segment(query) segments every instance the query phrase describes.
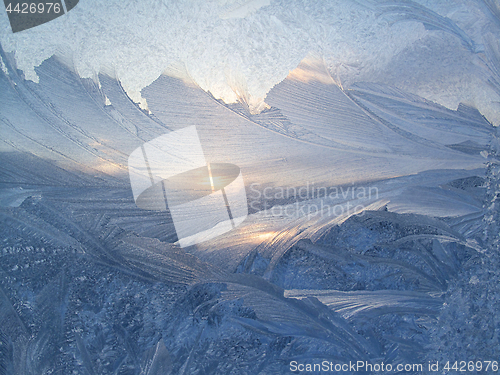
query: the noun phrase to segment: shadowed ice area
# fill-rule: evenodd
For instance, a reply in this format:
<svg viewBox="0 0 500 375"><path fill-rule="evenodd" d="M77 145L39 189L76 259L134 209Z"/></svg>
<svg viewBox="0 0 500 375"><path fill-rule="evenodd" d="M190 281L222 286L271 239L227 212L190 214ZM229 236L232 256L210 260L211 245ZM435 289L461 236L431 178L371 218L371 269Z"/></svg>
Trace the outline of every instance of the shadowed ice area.
<svg viewBox="0 0 500 375"><path fill-rule="evenodd" d="M320 58L308 57L265 97L269 108L253 115L244 103L226 104L198 87L186 72L162 75L141 92L150 110L143 110L128 98L118 81L101 73L97 80L82 79L53 56L36 68L40 83L24 80L11 55L1 52L7 71L0 71L0 91L2 138L0 172L0 210L2 241L0 268L0 374L289 374L289 361L308 362L324 359L339 363L359 360L397 364L481 357L489 361L499 357L498 285L498 132L476 109L466 105L451 110L389 85L359 82L345 89L333 80ZM214 239L181 249L169 211L142 210L135 205L126 164L131 152L159 136L195 124L207 163L230 163L240 168L245 184L250 214L239 227ZM462 37L461 32L441 19L422 13L426 23ZM469 49L477 48L469 39L462 40ZM289 194L307 186L307 194ZM461 346L465 336L472 344Z"/></svg>

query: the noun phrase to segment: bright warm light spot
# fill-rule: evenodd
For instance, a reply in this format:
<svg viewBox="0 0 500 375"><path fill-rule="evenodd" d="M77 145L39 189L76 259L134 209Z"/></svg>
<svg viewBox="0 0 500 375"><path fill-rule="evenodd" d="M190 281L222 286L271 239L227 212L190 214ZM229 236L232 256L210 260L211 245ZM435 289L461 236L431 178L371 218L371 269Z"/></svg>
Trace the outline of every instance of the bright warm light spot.
<svg viewBox="0 0 500 375"><path fill-rule="evenodd" d="M314 57L307 57L300 63L298 67L293 70L289 72L288 78L300 81L306 83L313 81L320 82L324 84L337 84L333 79L328 72L322 59Z"/></svg>
<svg viewBox="0 0 500 375"><path fill-rule="evenodd" d="M277 232L271 231L269 232L267 232L256 234L254 237L260 240L265 240L269 239L273 237L277 234Z"/></svg>

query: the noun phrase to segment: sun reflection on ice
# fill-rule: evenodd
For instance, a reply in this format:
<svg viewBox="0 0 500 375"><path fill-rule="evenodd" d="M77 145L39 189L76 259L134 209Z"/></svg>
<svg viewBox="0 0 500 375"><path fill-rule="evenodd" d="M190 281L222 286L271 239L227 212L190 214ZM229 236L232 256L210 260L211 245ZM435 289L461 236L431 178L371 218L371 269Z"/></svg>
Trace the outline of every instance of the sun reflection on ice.
<svg viewBox="0 0 500 375"><path fill-rule="evenodd" d="M272 239L274 237L278 234L278 232L272 231L267 231L269 232L257 233L251 236L251 238L261 241Z"/></svg>

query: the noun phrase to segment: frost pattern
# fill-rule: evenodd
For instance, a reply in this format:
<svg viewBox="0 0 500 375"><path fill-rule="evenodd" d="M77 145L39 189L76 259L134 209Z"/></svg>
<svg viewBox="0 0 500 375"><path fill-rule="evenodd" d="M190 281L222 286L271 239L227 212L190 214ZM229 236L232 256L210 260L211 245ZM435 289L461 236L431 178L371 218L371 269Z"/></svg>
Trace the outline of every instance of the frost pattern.
<svg viewBox="0 0 500 375"><path fill-rule="evenodd" d="M241 101L228 104L211 84L220 82L220 72L197 75L193 35L187 35L185 53L192 65L175 64L163 75L163 57L145 79L142 73L147 59L136 58L134 69L120 71L119 64L90 79L81 77L96 75L102 62L81 45L72 72L66 61L52 56L52 48L29 55L26 48L37 38L16 41L6 34L2 36L0 91L2 138L0 161L0 374L272 374L289 373L289 362L316 358L403 363L499 357L498 276L500 175L498 130L469 101L450 109L416 95L416 85L397 81L401 74L390 75L383 67L400 67L405 56L413 56L412 47L397 45L388 48L402 48L399 59L370 65L370 54L387 42L368 47L363 66L334 65L326 47L323 54L311 54L299 63L307 49L284 37L289 64L278 59L286 79L272 70L228 73ZM377 188L377 195L363 201L366 211L335 216L309 215L309 209L321 202L314 197L301 200L284 215L266 216L266 204L280 209L291 202L280 198L258 201L248 218L237 230L186 250L180 249L169 212L143 211L134 204L126 167L128 155L146 141L190 125L197 125L208 162L231 162L242 168L246 184L275 189L285 186L354 186L366 184ZM467 25L471 15L448 12L461 4L373 3L368 6L355 5L353 14L338 4L338 17L366 15L365 32L382 32L388 21L404 32L419 31L433 52L454 40L442 56L470 55L492 91L498 90L498 41L480 32L487 22L497 23L494 3L476 5L488 21ZM158 14L180 21L207 10L214 29L228 21L239 27L255 27L267 17L279 31L294 22L298 40L308 40L304 25L321 28L322 23L306 18L311 14L328 20L336 6L309 4L300 9L275 2L248 13L248 17L223 20L214 16L244 4L198 5ZM244 62L258 58L239 45L249 40L227 35L228 40L235 40L235 54L247 52ZM84 1L62 23L82 16L84 10L104 18L98 9L90 10ZM323 201L343 206L358 202L361 198L347 195ZM105 40L95 41L98 53L109 52L109 65L117 63ZM100 35L86 16L87 27L71 37ZM147 101L147 110L130 100L130 86ZM148 57L167 56L154 44L141 51ZM266 94L266 105L253 112L251 98ZM107 31L114 43L129 31L118 27ZM278 52L281 45L270 36L263 47ZM382 75L360 80L372 68ZM38 83L26 79L34 65ZM56 23L40 30L40 36L59 27ZM126 80L127 73L136 80L136 87ZM201 51L209 66L215 61ZM359 27L350 19L351 33ZM439 82L442 92L446 93L446 82Z"/></svg>
<svg viewBox="0 0 500 375"><path fill-rule="evenodd" d="M117 77L130 97L147 109L147 104L140 92L173 64L182 63L198 86L229 103L246 100L254 113L266 108L263 103L269 90L287 76L310 52L323 56L332 75L347 87L354 82L371 81L388 83L455 110L461 102L477 107L493 124L500 125L499 90L499 34L498 7L492 2L449 1L445 2L422 1L373 1L363 2L341 1L271 1L219 2L214 0L201 2L186 1L174 3L163 1L103 1L90 0L81 2L70 13L51 22L23 33L11 34L6 15L0 16L0 41L5 51L15 54L17 67L24 71L26 78L38 82L35 68L54 54L63 55L63 60L82 77L95 79L99 72Z"/></svg>

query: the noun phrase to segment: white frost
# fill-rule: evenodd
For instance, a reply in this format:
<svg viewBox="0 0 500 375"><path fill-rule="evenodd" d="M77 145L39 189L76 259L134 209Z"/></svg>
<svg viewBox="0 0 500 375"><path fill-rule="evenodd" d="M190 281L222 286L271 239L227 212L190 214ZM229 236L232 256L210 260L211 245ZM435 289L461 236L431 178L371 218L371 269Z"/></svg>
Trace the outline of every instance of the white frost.
<svg viewBox="0 0 500 375"><path fill-rule="evenodd" d="M481 46L488 44L493 52L498 51L494 35L500 31L485 8L465 1L441 2L418 1L445 21L451 20L474 42L478 50L474 53L461 47L435 48L438 53L422 59L425 49L433 46L432 36L447 36L446 42L460 44L459 36L439 30L426 30L421 21L396 22L381 15L376 3L361 3L340 0L320 3L303 3L296 1L218 1L169 3L146 0L139 2L128 0L114 0L106 1L82 0L70 13L49 23L15 34L10 31L6 14L0 15L0 42L5 52L14 52L18 68L24 71L26 79L38 82L36 67L54 54L71 56L77 72L83 77L95 77L99 71L113 72L133 100L147 108L140 92L172 64L179 62L185 64L190 75L199 86L226 102L246 101L253 113L265 108L264 101L269 90L287 76L309 52L317 53L323 56L333 76L341 82L375 81L389 83L453 109L461 102L475 106L495 125L500 124L500 95L488 86L491 75L498 75L497 68L481 54ZM390 73L402 57L407 64L404 71L395 70L396 79L392 79Z"/></svg>

